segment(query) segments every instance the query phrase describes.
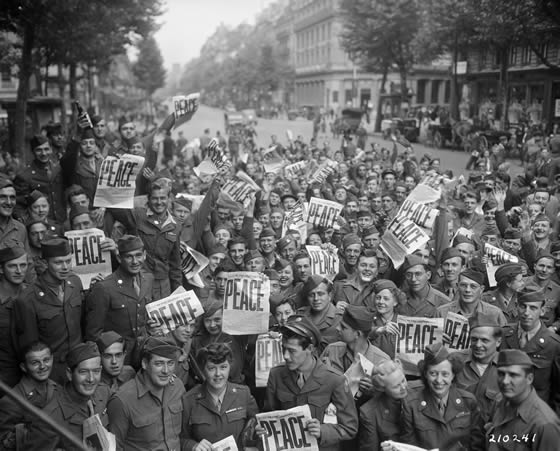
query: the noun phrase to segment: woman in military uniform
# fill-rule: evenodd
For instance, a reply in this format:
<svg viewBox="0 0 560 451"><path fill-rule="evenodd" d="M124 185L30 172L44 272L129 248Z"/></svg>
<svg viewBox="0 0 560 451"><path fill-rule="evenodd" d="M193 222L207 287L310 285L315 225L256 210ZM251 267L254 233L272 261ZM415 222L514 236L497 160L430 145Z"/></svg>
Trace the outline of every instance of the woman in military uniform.
<svg viewBox="0 0 560 451"><path fill-rule="evenodd" d="M479 408L475 397L470 393L455 386L454 382L455 376L462 368L462 361L460 356L450 354L440 341L426 347L424 358L418 365L423 385L411 391L403 405L403 412L402 416L403 432L400 441L428 449L439 448L448 451L475 451L484 449L483 443L482 426ZM391 448L383 447L384 451L392 450Z"/></svg>
<svg viewBox="0 0 560 451"><path fill-rule="evenodd" d="M237 442L238 448L242 449L242 438L243 432L249 420L255 417L258 412L258 407L247 386L235 384L228 381L233 355L229 345L222 343L212 343L197 352L197 361L205 377L205 382L189 391L184 397L183 426L182 433L185 440L183 451L211 451L213 443L232 435Z"/></svg>

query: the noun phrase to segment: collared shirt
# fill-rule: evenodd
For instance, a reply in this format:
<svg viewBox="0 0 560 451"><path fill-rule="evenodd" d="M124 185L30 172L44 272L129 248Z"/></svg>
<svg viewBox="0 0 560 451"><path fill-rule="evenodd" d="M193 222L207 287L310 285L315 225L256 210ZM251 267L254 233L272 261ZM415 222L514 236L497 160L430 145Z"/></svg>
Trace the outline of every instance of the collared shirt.
<svg viewBox="0 0 560 451"><path fill-rule="evenodd" d="M181 430L183 405L181 400L186 391L181 381L176 379L165 387L161 399L152 393L146 381L146 375L141 371L136 377L123 385L112 397L108 404L109 428L116 436L117 448L133 451L169 450L180 449L179 437Z"/></svg>
<svg viewBox="0 0 560 451"><path fill-rule="evenodd" d="M501 327L505 326L508 323L502 311L497 307L487 303L479 299L475 308L475 311L491 316L495 319L496 323ZM438 307L436 317L446 318L448 312L458 313L466 317L472 316L472 314L467 315L464 311L461 306L460 301L453 301L448 304Z"/></svg>
<svg viewBox="0 0 560 451"><path fill-rule="evenodd" d="M172 213L171 215L169 211L166 211L166 218L162 224L158 224L158 223L154 221L154 223L160 227L162 230L166 225L171 224L177 224L176 220L173 218ZM150 208L146 208L146 216L149 217L156 216L156 215Z"/></svg>
<svg viewBox="0 0 560 451"><path fill-rule="evenodd" d="M226 393L227 385L226 385L219 395L217 395L208 391L209 394L214 402L216 406L220 406L220 410L223 403L224 398Z"/></svg>
<svg viewBox="0 0 560 451"><path fill-rule="evenodd" d="M410 291L406 291L407 298L407 302L399 307L399 313L406 316L425 317L435 317L437 312L438 307L449 303L450 299L438 290L428 284L429 289L426 295L423 299L419 300L413 297ZM411 301L412 299L415 305L412 305Z"/></svg>
<svg viewBox="0 0 560 451"><path fill-rule="evenodd" d="M530 330L531 331L526 331L519 327L518 332L518 337L520 340L523 336L523 334L526 334L527 338L527 342L528 342L537 334L541 327L541 322L539 321L536 327Z"/></svg>

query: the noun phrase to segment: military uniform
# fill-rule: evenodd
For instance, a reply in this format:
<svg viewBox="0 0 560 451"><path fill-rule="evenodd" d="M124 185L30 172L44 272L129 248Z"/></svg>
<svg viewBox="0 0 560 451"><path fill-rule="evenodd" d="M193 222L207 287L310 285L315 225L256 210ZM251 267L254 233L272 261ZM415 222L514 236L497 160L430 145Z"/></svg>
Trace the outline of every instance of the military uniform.
<svg viewBox="0 0 560 451"><path fill-rule="evenodd" d="M499 403L490 423L485 425L487 451L550 451L558 449L560 434L560 420L554 412L537 394L533 387L528 397L516 406L505 399Z"/></svg>
<svg viewBox="0 0 560 451"><path fill-rule="evenodd" d="M560 322L556 316L556 309L559 303L560 295L560 286L551 280L549 280L541 287L536 280L536 276L532 276L526 279L526 286L532 286L544 289L544 295L545 301L541 318L546 327L553 325L560 326Z"/></svg>
<svg viewBox="0 0 560 451"><path fill-rule="evenodd" d="M258 407L247 386L228 383L219 412L212 397L208 392L205 384L198 385L187 393L184 397L183 426L182 438L185 440L182 451L192 451L198 442L205 439L211 442L215 442L232 435L236 441L239 449L242 449L241 435L248 420L254 417L258 412Z"/></svg>
<svg viewBox="0 0 560 451"><path fill-rule="evenodd" d="M345 302L351 305L363 306L367 307L370 311L375 311L374 299L375 300L374 284L372 283L363 288L359 286L356 280L356 276L349 279L338 281L334 284L334 293L333 298L336 303L341 302Z"/></svg>
<svg viewBox="0 0 560 451"><path fill-rule="evenodd" d="M28 250L28 244L27 231L25 226L21 222L14 219L10 217L5 225L0 224L0 248L17 247L21 247Z"/></svg>
<svg viewBox="0 0 560 451"><path fill-rule="evenodd" d="M439 448L447 451L472 450L482 450L482 439L480 413L476 398L470 393L452 385L449 391L447 404L444 415L440 414L434 397L427 388L419 387L410 391L403 405L402 423L403 427L402 441L411 444L428 449ZM455 439L458 439L453 445L449 444Z"/></svg>
<svg viewBox="0 0 560 451"><path fill-rule="evenodd" d="M296 371L291 371L285 366L273 368L270 373L266 392L265 411L284 410L300 405L308 404L311 411L311 417L318 419L321 423L321 437L319 443L319 449L324 451L329 450L338 450L342 441L350 440L356 436L358 428L358 417L354 401L345 378L343 375L318 360L302 388L298 388ZM324 424L323 421L327 408L332 402L336 408L337 424Z"/></svg>
<svg viewBox="0 0 560 451"><path fill-rule="evenodd" d="M46 195L50 208L49 217L60 223L64 222L66 218L66 205L65 201L61 170L60 166L51 162L44 165L34 160L15 176L14 185L17 193L16 197L19 211L23 212L26 208L26 198L32 191L37 190Z"/></svg>
<svg viewBox="0 0 560 451"><path fill-rule="evenodd" d="M342 319L341 313L333 304L329 304L324 311L317 315L314 315L309 306L298 309L297 313L307 316L320 331L324 342L329 343L335 343L339 338L337 327L340 323Z"/></svg>
<svg viewBox="0 0 560 451"><path fill-rule="evenodd" d="M535 375L533 385L538 395L554 409L560 412L560 388L559 384L560 370L560 337L549 331L541 322L541 327L531 339L527 343L525 347L521 348L519 342L519 325L509 326L505 328L502 342L501 349L519 349L528 354L535 366Z"/></svg>
<svg viewBox="0 0 560 451"><path fill-rule="evenodd" d="M65 387L59 390L56 396L43 408L44 413L71 432L79 440L83 440L83 421L98 413L102 424L106 427L108 423L107 409L106 408L110 393L107 387L98 387L91 399L86 399L75 391L70 382ZM65 438L59 435L51 427L40 421L34 421L28 434L25 449L47 451L54 451L60 449L67 451L79 450Z"/></svg>
<svg viewBox="0 0 560 451"><path fill-rule="evenodd" d="M486 421L490 413L495 408L496 403L500 401L502 397L498 386L497 371L497 363L498 353L495 354L494 358L490 361L483 374L480 375L475 363L472 358L472 353L470 350L465 360L463 370L455 376L455 383L457 387L473 393L478 401L482 417Z"/></svg>
<svg viewBox="0 0 560 451"><path fill-rule="evenodd" d="M35 416L5 395L0 401L0 443L12 442L14 445L13 449L16 449L16 443L23 443L28 430L32 423L37 420ZM58 394L60 387L50 379L44 384L39 384L34 380L24 375L18 384L13 387L14 392L37 408L42 409ZM11 449L7 445L6 449Z"/></svg>
<svg viewBox="0 0 560 451"><path fill-rule="evenodd" d="M406 316L423 317L433 318L437 316L437 308L450 302L450 299L438 290L431 286L429 286L429 290L425 298L417 302L410 291L406 291L407 303L399 305L399 314ZM411 299L416 304L416 305L411 304Z"/></svg>
<svg viewBox="0 0 560 451"><path fill-rule="evenodd" d="M105 279L94 284L92 289L86 300L85 333L85 339L95 341L103 331L115 331L125 339L127 352L125 363L130 364L132 360L140 339L146 336L146 304L152 302L153 275L144 271L139 274L140 293L136 294L133 284L132 276L118 269Z"/></svg>
<svg viewBox="0 0 560 451"><path fill-rule="evenodd" d="M120 390L113 394L108 405L109 429L116 437L117 449L125 449L129 451L177 450L181 448L179 437L182 426L183 403L182 398L185 393L185 389L181 381L176 379L164 388L161 402L156 396L152 394L144 375L141 371L136 377L123 385Z"/></svg>
<svg viewBox="0 0 560 451"><path fill-rule="evenodd" d="M478 312L492 318L498 326L502 327L506 325L507 321L503 313L499 308L479 300L478 300L475 308L475 312ZM453 301L437 308L437 312L436 316L440 318L446 318L448 312L451 312L459 314L468 318L466 314L463 312L459 301Z"/></svg>
<svg viewBox="0 0 560 451"><path fill-rule="evenodd" d="M370 339L374 345L384 352L393 360L395 356L396 342L396 335L387 332L379 333L375 332L375 330L386 325L386 322L380 314L374 316L373 320L372 331L370 334ZM394 313L391 322L397 322L398 313Z"/></svg>
<svg viewBox="0 0 560 451"><path fill-rule="evenodd" d="M115 377L109 376L103 369L99 386L103 385L108 387L111 394L115 393L119 388L127 382L132 379L136 376L136 371L132 367L128 365L124 365L119 375Z"/></svg>
<svg viewBox="0 0 560 451"><path fill-rule="evenodd" d="M399 441L402 433L401 413L402 409L402 402L391 398L384 393L376 392L375 396L360 407L359 414L359 431L358 442L360 451L380 451L382 442L389 440Z"/></svg>
<svg viewBox="0 0 560 451"><path fill-rule="evenodd" d="M13 307L15 302L15 298L28 286L24 283L19 286L18 293L15 297L7 296L0 288L0 379L12 387L17 384L20 378L19 360L16 351L16 345L13 334L14 330L13 325Z"/></svg>
<svg viewBox="0 0 560 451"><path fill-rule="evenodd" d="M14 304L14 321L17 344L20 350L35 341L41 341L49 345L53 353L54 360L53 371L51 377L57 382L65 382L66 356L70 348L82 342L82 331L81 327L82 315L82 284L79 278L72 273L64 283L64 297L62 303L47 282L45 273L23 291Z"/></svg>
<svg viewBox="0 0 560 451"><path fill-rule="evenodd" d="M514 294L511 299L507 300L503 294L502 294L498 288L494 290L483 293L482 298L483 301L489 304L499 308L503 313L508 323L514 323L518 321L517 298L517 293Z"/></svg>
<svg viewBox="0 0 560 451"><path fill-rule="evenodd" d="M156 217L150 209L138 208L131 211L111 210L114 218L124 224L130 234L139 236L144 244L146 255L146 266L154 274L154 283L153 296L155 300L168 296L177 288L182 285L182 276L179 240L182 226L168 213L168 218L162 223Z"/></svg>

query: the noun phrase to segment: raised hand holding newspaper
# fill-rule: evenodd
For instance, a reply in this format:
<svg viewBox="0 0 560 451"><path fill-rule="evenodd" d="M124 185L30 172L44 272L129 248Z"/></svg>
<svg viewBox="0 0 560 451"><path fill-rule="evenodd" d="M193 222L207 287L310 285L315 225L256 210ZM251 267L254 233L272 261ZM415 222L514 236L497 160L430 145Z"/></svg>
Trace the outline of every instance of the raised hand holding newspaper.
<svg viewBox="0 0 560 451"><path fill-rule="evenodd" d="M178 327L186 324L203 314L204 310L194 291L186 291L183 287L179 287L169 296L146 305L146 311L148 319L154 322L155 326L160 328L162 333L166 334L174 330Z"/></svg>
<svg viewBox="0 0 560 451"><path fill-rule="evenodd" d="M231 435L219 441L212 444L211 449L213 451L238 451L238 448L235 440L233 436Z"/></svg>
<svg viewBox="0 0 560 451"><path fill-rule="evenodd" d="M175 128L190 120L196 111L198 110L200 93L191 93L186 96L184 95L174 96L172 100L173 100L175 120L174 127Z"/></svg>

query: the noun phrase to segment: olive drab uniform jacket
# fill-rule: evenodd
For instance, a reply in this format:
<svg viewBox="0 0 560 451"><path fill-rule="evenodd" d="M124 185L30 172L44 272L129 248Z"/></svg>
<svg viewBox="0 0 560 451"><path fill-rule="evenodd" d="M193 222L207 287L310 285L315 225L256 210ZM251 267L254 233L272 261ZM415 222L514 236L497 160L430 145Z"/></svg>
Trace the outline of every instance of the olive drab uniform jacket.
<svg viewBox="0 0 560 451"><path fill-rule="evenodd" d="M182 438L186 441L183 446L183 451L192 451L198 442L205 438L215 443L232 434L240 450L243 446L241 439L242 433L248 421L258 413L257 405L247 386L235 384L229 382L219 411L213 399L207 390L205 384L198 385L188 392L184 397L183 426Z"/></svg>
<svg viewBox="0 0 560 451"><path fill-rule="evenodd" d="M129 364L136 352L139 341L146 337L146 305L153 301L152 291L153 281L153 275L146 271L142 271L139 275L140 293L136 294L131 276L119 268L105 279L94 284L86 300L85 329L85 339L95 341L103 331L115 331L125 339L127 352L125 363Z"/></svg>
<svg viewBox="0 0 560 451"><path fill-rule="evenodd" d="M358 416L354 400L345 378L342 374L319 361L317 361L315 366L302 389L297 386L297 375L295 371L291 371L285 366L276 367L271 370L268 382L264 407L264 411L284 410L300 405L309 404L312 418L318 419L321 423L321 437L319 441L319 449L323 451L330 450L340 450L341 442L353 439L356 435L358 430ZM324 424L325 413L331 402L336 409L337 424Z"/></svg>
<svg viewBox="0 0 560 451"><path fill-rule="evenodd" d="M542 322L541 327L532 339L528 341L525 347L521 348L519 344L519 325L505 327L502 342L501 349L519 349L528 354L535 366L534 380L533 385L538 395L546 402L558 413L560 410L560 337L547 329Z"/></svg>
<svg viewBox="0 0 560 451"><path fill-rule="evenodd" d="M40 341L49 345L53 353L54 361L51 377L55 382L63 383L66 379L65 373L66 367L66 355L71 348L82 342L82 283L78 277L72 273L64 283L64 291L62 303L47 282L46 273L44 273L25 289L13 305L15 334L19 350L36 341Z"/></svg>
<svg viewBox="0 0 560 451"><path fill-rule="evenodd" d="M17 205L16 209L21 213L27 208L26 198L32 191L37 190L46 195L50 208L49 217L60 223L64 222L66 218L66 205L61 170L58 164L50 162L45 165L41 164L34 160L17 174L14 180L14 185L17 195L16 197Z"/></svg>

